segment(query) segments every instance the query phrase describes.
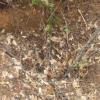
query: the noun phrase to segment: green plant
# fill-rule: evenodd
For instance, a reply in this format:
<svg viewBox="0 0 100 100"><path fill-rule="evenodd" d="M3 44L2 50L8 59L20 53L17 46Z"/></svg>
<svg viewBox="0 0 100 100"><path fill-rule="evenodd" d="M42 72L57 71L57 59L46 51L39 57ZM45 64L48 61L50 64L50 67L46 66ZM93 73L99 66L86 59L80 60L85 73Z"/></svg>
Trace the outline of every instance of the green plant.
<svg viewBox="0 0 100 100"><path fill-rule="evenodd" d="M60 23L58 23L59 21L58 15L57 17L56 14L53 14L49 17L48 22L48 23L45 29L45 31L50 33L51 32L52 32L54 26Z"/></svg>
<svg viewBox="0 0 100 100"><path fill-rule="evenodd" d="M41 2L41 0L32 0L32 4L35 5L39 5Z"/></svg>
<svg viewBox="0 0 100 100"><path fill-rule="evenodd" d="M47 26L45 28L45 32L50 32L48 33L52 32L52 28L53 28L51 24L47 24Z"/></svg>
<svg viewBox="0 0 100 100"><path fill-rule="evenodd" d="M41 5L45 7L45 9L49 10L50 15L47 21L47 24L44 30L46 32L51 33L53 29L53 27L57 24L59 24L59 18L60 17L56 16L55 11L58 9L56 8L55 7L54 0L32 0L32 4L35 5L40 6Z"/></svg>
<svg viewBox="0 0 100 100"><path fill-rule="evenodd" d="M65 26L64 29L65 34L66 33L70 33L70 32L69 28Z"/></svg>
<svg viewBox="0 0 100 100"><path fill-rule="evenodd" d="M89 65L89 61L87 59L83 59L79 62L77 63L79 64L77 64L79 68L79 69L83 69L85 67Z"/></svg>
<svg viewBox="0 0 100 100"><path fill-rule="evenodd" d="M50 8L51 10L54 6L55 5L51 2L50 4L49 1L49 0L32 0L32 4L35 5L41 5L41 4Z"/></svg>

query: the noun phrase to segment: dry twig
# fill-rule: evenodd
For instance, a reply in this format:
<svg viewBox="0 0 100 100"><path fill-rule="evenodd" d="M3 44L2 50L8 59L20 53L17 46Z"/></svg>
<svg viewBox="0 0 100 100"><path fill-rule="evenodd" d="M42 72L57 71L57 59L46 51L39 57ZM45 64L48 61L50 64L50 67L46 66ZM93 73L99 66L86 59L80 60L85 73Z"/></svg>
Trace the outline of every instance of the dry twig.
<svg viewBox="0 0 100 100"><path fill-rule="evenodd" d="M100 35L100 28L98 27L95 32L94 32L90 38L84 46L79 52L76 57L76 58L73 63L68 67L70 68L77 67L77 65L82 59L82 58L86 53L86 52L89 48L91 44L98 35Z"/></svg>

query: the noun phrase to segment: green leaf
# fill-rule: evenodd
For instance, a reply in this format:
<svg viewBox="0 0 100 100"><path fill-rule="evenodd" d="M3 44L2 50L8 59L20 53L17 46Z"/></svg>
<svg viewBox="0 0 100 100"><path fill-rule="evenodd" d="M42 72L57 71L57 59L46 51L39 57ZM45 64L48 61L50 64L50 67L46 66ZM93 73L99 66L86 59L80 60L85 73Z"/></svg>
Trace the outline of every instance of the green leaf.
<svg viewBox="0 0 100 100"><path fill-rule="evenodd" d="M64 32L69 33L70 33L70 31L68 27L65 27L64 30Z"/></svg>
<svg viewBox="0 0 100 100"><path fill-rule="evenodd" d="M52 26L51 24L48 24L45 29L45 31L50 33L51 32L53 27Z"/></svg>

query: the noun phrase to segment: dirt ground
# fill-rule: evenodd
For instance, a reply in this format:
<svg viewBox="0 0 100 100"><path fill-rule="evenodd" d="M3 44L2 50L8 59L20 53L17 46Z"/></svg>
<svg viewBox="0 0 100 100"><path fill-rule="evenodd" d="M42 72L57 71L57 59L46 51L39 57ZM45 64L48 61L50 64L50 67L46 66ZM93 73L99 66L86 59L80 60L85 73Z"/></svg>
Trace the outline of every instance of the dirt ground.
<svg viewBox="0 0 100 100"><path fill-rule="evenodd" d="M51 33L45 32L45 28L47 25L48 19L51 14L47 8L43 6L32 6L32 4L26 0L22 2L17 2L15 1L6 7L2 8L0 7L0 100L99 100L100 96L100 0L70 0L65 1L61 4L59 0L55 0L55 4L56 8L55 13L59 20L56 25L54 25ZM97 29L99 29L98 34L92 40L91 38ZM70 68L70 66L77 62L78 62L77 68ZM67 32L63 31L66 26L68 27ZM82 55L80 59L76 56ZM86 44L89 46L85 48ZM81 53L82 49L84 51Z"/></svg>

